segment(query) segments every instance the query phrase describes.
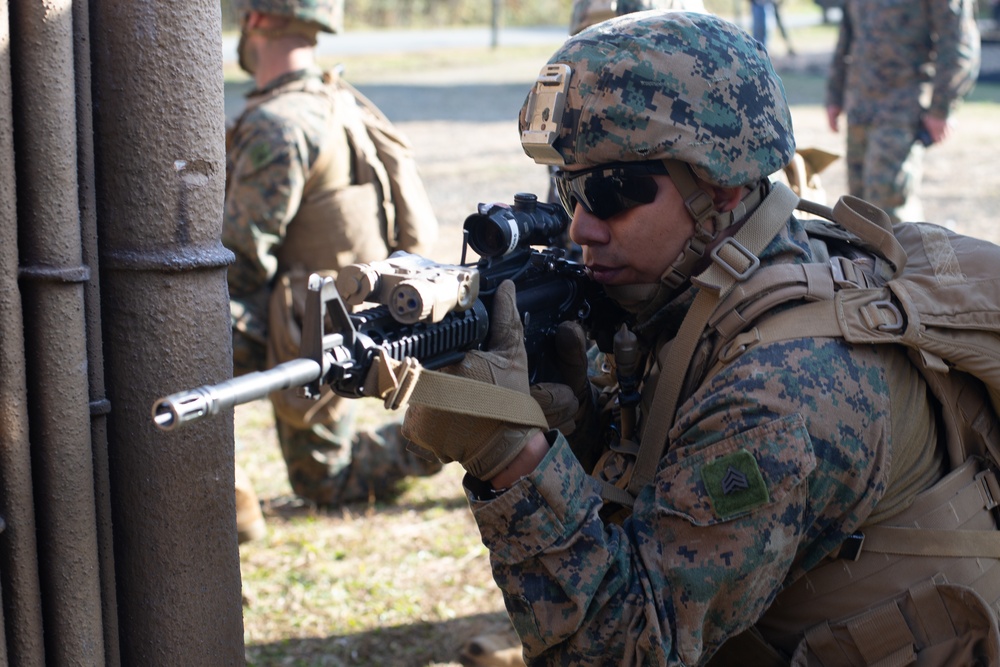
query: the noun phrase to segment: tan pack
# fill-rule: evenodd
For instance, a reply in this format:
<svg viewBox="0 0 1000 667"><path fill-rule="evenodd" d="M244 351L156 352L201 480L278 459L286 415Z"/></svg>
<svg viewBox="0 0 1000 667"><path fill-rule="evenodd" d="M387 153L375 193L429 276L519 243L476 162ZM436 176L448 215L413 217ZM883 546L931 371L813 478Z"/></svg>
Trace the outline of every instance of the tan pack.
<svg viewBox="0 0 1000 667"><path fill-rule="evenodd" d="M942 423L952 472L886 524L862 526L846 557L836 554L781 594L758 626L729 641L712 664L727 664L727 656L756 654L761 665L790 664L770 647L778 645L794 665L963 665L982 657L995 665L1000 658L1000 632L996 623L1000 602L1000 538L995 515L1000 493L997 475L1000 447L1000 247L926 223L891 224L884 212L856 198L844 197L831 209L801 201L798 206L827 221L806 221L817 264L755 267L753 260L774 235L743 236L735 252L717 253L716 265L694 279L703 288L668 355L655 400L656 410L667 410L666 425L671 423L696 344L708 333L718 334L713 374L756 345L805 337L841 337L855 344L890 344L904 346L941 406ZM651 480L666 441L664 430L646 427L629 490ZM802 305L771 315L777 305L805 301Z"/></svg>
<svg viewBox="0 0 1000 667"><path fill-rule="evenodd" d="M430 253L437 238L438 222L418 171L412 148L408 140L373 103L333 71L323 73L322 80L311 78L294 80L250 99L242 115L232 128L227 128L227 147L246 113L280 95L303 92L327 97L333 109L328 145L322 146L305 186L302 206L311 207L309 195L334 190L345 190L344 202L336 202L333 210L326 202L316 202L317 213L308 212L309 224L289 225L288 236L283 243L304 248L322 241L319 233L323 225L341 226L340 217L346 213L366 214L378 226L386 250L383 257L396 250L426 255ZM343 132L347 135L350 174L343 173L334 153L343 140L336 135ZM349 260L344 263L375 261L383 256ZM327 264L320 269L336 268Z"/></svg>
<svg viewBox="0 0 1000 667"><path fill-rule="evenodd" d="M854 344L896 344L905 346L942 406L952 469L974 456L1000 461L1000 430L997 423L1000 394L1000 247L929 223L905 223L892 226L884 212L858 199L843 197L830 212L820 211L836 222L805 222L815 253L826 260L822 264L764 267L754 273L716 310L711 324L727 341L719 351L719 367L757 344L804 337L839 336ZM797 300L812 301L769 318L748 329L747 324L779 303Z"/></svg>
<svg viewBox="0 0 1000 667"><path fill-rule="evenodd" d="M345 123L352 148L355 152L357 184L372 183L377 186L382 202L384 240L390 251L403 250L419 255L430 254L437 236L437 220L418 170L410 142L375 105L356 88L331 71L323 74L328 94L341 101L350 100L350 106L357 111L351 114L352 122Z"/></svg>

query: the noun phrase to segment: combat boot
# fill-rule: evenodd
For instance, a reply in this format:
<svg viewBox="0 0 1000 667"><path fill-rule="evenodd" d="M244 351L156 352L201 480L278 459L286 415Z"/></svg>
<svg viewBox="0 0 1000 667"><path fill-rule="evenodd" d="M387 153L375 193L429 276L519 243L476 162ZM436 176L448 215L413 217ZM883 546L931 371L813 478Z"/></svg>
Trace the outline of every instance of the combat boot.
<svg viewBox="0 0 1000 667"><path fill-rule="evenodd" d="M248 477L242 467L237 464L235 472L235 483L236 517L238 540L239 544L262 538L266 533L266 524L263 516L258 498Z"/></svg>

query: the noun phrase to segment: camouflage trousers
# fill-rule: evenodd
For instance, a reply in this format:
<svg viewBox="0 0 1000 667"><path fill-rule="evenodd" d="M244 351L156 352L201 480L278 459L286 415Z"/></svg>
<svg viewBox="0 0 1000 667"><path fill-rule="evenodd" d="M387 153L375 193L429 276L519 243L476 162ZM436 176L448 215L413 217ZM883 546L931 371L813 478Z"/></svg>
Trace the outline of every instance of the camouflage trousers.
<svg viewBox="0 0 1000 667"><path fill-rule="evenodd" d="M426 476L438 472L442 467L439 461L428 461L407 450L407 442L400 432L400 422L391 422L375 430L356 431L357 402L345 398L342 405L330 413L337 415L303 427L302 420L292 423L275 410L276 431L292 489L299 496L321 506L330 507L352 502L390 499L400 491L400 481L409 476ZM266 342L253 327L236 326L238 309L234 307L233 349L234 353L234 376L264 369L266 353Z"/></svg>
<svg viewBox="0 0 1000 667"><path fill-rule="evenodd" d="M915 139L918 120L913 123L848 124L846 152L846 163L849 191L851 195L861 198L885 210L894 222L924 220L923 209L918 194L919 186L922 179L925 147Z"/></svg>
<svg viewBox="0 0 1000 667"><path fill-rule="evenodd" d="M400 492L400 484L407 476L426 476L438 472L442 466L438 461L428 461L407 450L406 439L400 434L400 422L391 422L375 430L356 432L353 427L353 415L341 419L335 424L316 424L307 430L299 429L279 420L276 414L277 433L292 489L296 494L321 506L332 507L347 503L391 499Z"/></svg>

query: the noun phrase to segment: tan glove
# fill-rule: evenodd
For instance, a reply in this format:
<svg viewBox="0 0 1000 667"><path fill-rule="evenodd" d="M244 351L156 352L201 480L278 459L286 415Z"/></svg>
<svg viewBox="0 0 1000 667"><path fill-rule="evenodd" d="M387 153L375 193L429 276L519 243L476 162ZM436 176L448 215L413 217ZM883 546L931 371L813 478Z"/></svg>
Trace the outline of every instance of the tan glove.
<svg viewBox="0 0 1000 667"><path fill-rule="evenodd" d="M402 433L416 444L432 452L443 462L458 461L475 477L488 481L506 468L539 429L511 424L498 420L457 414L417 404L410 404L403 422ZM526 354L523 341L523 328L518 316L513 281L502 282L495 295L491 316L490 336L485 350L468 352L462 362L445 368L444 372L529 394Z"/></svg>
<svg viewBox="0 0 1000 667"><path fill-rule="evenodd" d="M597 397L600 391L590 382L589 374L590 360L588 354L588 341L582 328L577 322L565 321L558 326L554 337L555 365L564 383L545 382L532 386L531 393L541 407L550 427L558 429L566 436L572 450L586 470L591 470L603 451L598 422Z"/></svg>
<svg viewBox="0 0 1000 667"><path fill-rule="evenodd" d="M564 435L571 435L585 418L593 405L593 389L588 376L589 361L587 354L588 343L582 327L577 322L565 321L558 325L554 338L555 366L563 381L562 383L548 382L539 383L531 387L531 393L541 407L551 428L559 429Z"/></svg>

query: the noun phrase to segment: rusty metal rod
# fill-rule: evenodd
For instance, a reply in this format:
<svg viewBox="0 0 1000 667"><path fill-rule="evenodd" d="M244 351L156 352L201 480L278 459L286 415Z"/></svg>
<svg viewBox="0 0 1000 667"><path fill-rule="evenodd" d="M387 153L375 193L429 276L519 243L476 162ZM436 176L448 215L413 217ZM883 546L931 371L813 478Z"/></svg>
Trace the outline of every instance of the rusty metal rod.
<svg viewBox="0 0 1000 667"><path fill-rule="evenodd" d="M2 663L41 666L45 664L36 534L28 427L27 394L21 296L17 281L18 251L13 134L11 63L11 34L7 2L0 3L0 202L10 203L0 207L0 441L3 445L0 449L0 512L7 527L0 537L0 574L6 642L2 642Z"/></svg>
<svg viewBox="0 0 1000 667"><path fill-rule="evenodd" d="M217 420L190 428L181 439L158 430L148 416L153 400L183 387L216 382L231 376L232 358L226 267L232 256L220 243L225 174L223 89L220 12L215 0L183 0L173 3L91 0L96 182L106 386L112 407L108 424L121 660L125 665L241 665L244 661L241 590L235 518L233 421Z"/></svg>
<svg viewBox="0 0 1000 667"><path fill-rule="evenodd" d="M12 80L14 88L15 148L20 271L27 363L29 434L31 442L46 658L47 664L104 664L104 650L97 550L84 311L84 285L89 273L82 261L77 192L76 114L71 0L54 0L46 3L15 3L11 5L12 31Z"/></svg>

